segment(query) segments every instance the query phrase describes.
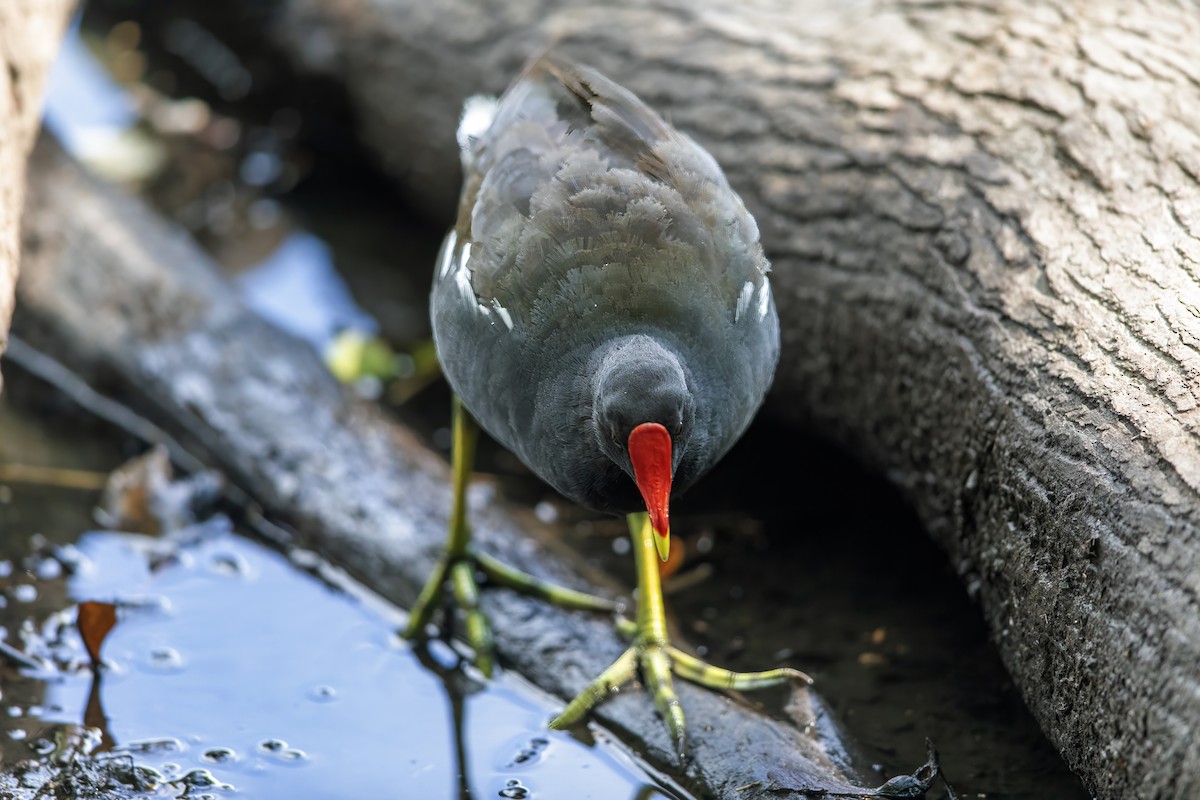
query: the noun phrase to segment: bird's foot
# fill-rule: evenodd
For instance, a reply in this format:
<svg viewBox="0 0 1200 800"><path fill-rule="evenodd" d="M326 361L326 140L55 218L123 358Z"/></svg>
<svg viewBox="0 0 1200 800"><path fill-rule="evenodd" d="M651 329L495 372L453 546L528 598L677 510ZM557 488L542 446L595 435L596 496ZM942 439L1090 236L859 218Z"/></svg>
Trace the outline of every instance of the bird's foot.
<svg viewBox="0 0 1200 800"><path fill-rule="evenodd" d="M492 677L495 662L493 638L490 625L479 604L479 586L475 573L481 573L489 583L505 587L567 609L613 613L618 609L613 601L548 582L510 566L484 553L468 548L462 555L454 555L448 551L440 559L412 609L403 636L411 641L424 638L435 611L442 605L448 584L455 602L465 615L464 637L474 653L474 665L487 677Z"/></svg>
<svg viewBox="0 0 1200 800"><path fill-rule="evenodd" d="M685 748L685 722L681 705L673 687L671 675L672 669L668 646L658 642L646 642L640 638L609 667L583 689L548 726L553 729L566 729L581 721L593 708L634 678L639 666L647 686L652 692L656 706L663 718L676 750L682 759Z"/></svg>
<svg viewBox="0 0 1200 800"><path fill-rule="evenodd" d="M686 680L712 689L740 691L767 688L791 682L810 686L813 679L801 671L787 667L758 672L736 672L714 666L655 637L642 635L637 622L623 618L617 620L617 631L634 643L608 668L582 690L550 724L551 728L566 729L581 721L593 708L634 678L638 667L680 757L684 758L686 738L684 713L673 686L672 674Z"/></svg>
<svg viewBox="0 0 1200 800"><path fill-rule="evenodd" d="M632 680L638 669L664 721L681 760L685 757L685 723L683 711L673 686L672 674L694 683L718 690L750 690L794 682L810 686L812 679L800 671L785 667L762 672L740 673L715 667L672 646L669 641L659 573L659 557L654 533L647 513L638 513L627 516L638 569L638 605L636 621L618 618L617 630L632 641L632 646L607 669L579 693L549 725L553 728L567 728L582 720L593 708L621 686Z"/></svg>
<svg viewBox="0 0 1200 800"><path fill-rule="evenodd" d="M474 664L486 677L491 677L494 669L494 648L491 627L479 606L479 593L473 558L469 555L455 556L447 552L439 560L410 612L407 624L402 634L407 640L423 640L426 636L435 611L443 604L449 584L455 602L465 615L465 638L475 655Z"/></svg>

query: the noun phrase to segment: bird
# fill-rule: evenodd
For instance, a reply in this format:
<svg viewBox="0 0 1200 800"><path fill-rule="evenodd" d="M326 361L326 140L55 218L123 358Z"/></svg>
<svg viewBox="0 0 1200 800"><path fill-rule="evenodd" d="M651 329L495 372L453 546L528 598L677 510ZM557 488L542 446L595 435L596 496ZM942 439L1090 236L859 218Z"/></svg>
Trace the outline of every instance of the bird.
<svg viewBox="0 0 1200 800"><path fill-rule="evenodd" d="M530 470L564 497L592 511L626 516L637 567L637 619L617 621L632 646L572 700L549 725L562 729L580 721L615 688L641 674L682 757L685 745L685 717L672 683L672 674L715 688L749 689L809 677L791 667L740 674L709 665L670 644L658 565L670 555L670 504L725 456L755 418L773 381L780 354L779 322L757 223L713 156L629 90L587 64L550 51L530 60L499 97L473 96L464 103L457 136L464 173L458 214L438 256L429 303L435 349L453 398L453 497L449 536L441 558L411 612L405 637L421 639L448 586L466 615L466 634L486 675L492 672L492 633L478 607L477 569L491 581L574 609L613 612L611 601L542 582L471 548L464 497L479 428L516 455Z"/></svg>

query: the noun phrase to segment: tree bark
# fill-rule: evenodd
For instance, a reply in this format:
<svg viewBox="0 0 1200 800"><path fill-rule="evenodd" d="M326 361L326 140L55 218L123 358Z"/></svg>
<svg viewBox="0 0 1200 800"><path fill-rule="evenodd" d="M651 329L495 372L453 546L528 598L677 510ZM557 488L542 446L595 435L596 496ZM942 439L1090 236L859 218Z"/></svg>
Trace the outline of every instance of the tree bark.
<svg viewBox="0 0 1200 800"><path fill-rule="evenodd" d="M139 201L90 179L48 137L35 149L22 233L28 268L21 274L14 331L109 391L119 392L184 444L187 463L200 456L296 532L295 545L321 552L382 595L405 607L411 606L443 548L450 502L448 465L382 412L337 383L308 344L283 334L244 306L186 232L169 225ZM869 796L818 694L808 689L793 692L787 711L797 722L790 725L733 698L681 682L676 685L687 715L690 758L682 768L650 698L638 689L621 692L598 707L595 717L698 796L727 800L764 800L809 791L818 796ZM566 611L506 590L487 590L481 601L494 627L499 661L561 699L572 697L625 649L610 620L598 615ZM617 597L618 588L561 547L561 532L493 499L475 495L470 506L475 545L530 573L594 593ZM921 769L920 778L932 781L936 773Z"/></svg>
<svg viewBox="0 0 1200 800"><path fill-rule="evenodd" d="M348 92L362 139L401 186L442 221L450 220L459 185L453 129L465 95L498 91L529 57L552 44L627 84L712 150L757 217L770 258L785 337L783 361L766 413L834 438L901 486L980 604L1008 667L1051 740L1098 798L1193 798L1200 795L1200 554L1200 127L1200 10L1191 2L1062 0L1040 4L887 0L793 4L615 0L601 5L526 0L481 8L465 0L428 3L373 0L279 0L268 21L270 35L303 74L335 78Z"/></svg>
<svg viewBox="0 0 1200 800"><path fill-rule="evenodd" d="M0 356L5 350L19 262L19 228L25 185L25 162L40 123L42 89L50 66L57 51L74 0L10 0L0 4Z"/></svg>

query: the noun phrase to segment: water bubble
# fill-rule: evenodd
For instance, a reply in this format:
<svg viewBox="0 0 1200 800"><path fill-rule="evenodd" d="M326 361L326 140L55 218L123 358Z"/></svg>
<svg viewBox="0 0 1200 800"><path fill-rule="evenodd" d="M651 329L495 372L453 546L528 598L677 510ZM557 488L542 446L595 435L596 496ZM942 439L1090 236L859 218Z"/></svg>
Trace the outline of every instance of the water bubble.
<svg viewBox="0 0 1200 800"><path fill-rule="evenodd" d="M308 760L307 752L297 748L289 747L286 741L272 737L259 743L258 748L261 753L271 756L279 761L287 763L300 763Z"/></svg>
<svg viewBox="0 0 1200 800"><path fill-rule="evenodd" d="M24 712L22 708L18 706L14 705L9 707L5 710L7 715L12 718L17 718L22 716Z"/></svg>
<svg viewBox="0 0 1200 800"><path fill-rule="evenodd" d="M216 764L221 764L238 760L238 755L233 747L213 747L209 750L205 750L203 756L199 756L208 762Z"/></svg>
<svg viewBox="0 0 1200 800"><path fill-rule="evenodd" d="M226 790L230 790L235 788L218 780L208 769L198 768L188 772L175 782L183 784L186 788L214 788Z"/></svg>
<svg viewBox="0 0 1200 800"><path fill-rule="evenodd" d="M166 646L159 646L150 651L148 661L148 666L157 671L170 672L181 670L184 665L184 660L181 654L173 648Z"/></svg>
<svg viewBox="0 0 1200 800"><path fill-rule="evenodd" d="M12 562L8 560L0 560L0 578L8 577L11 575L13 568Z"/></svg>
<svg viewBox="0 0 1200 800"><path fill-rule="evenodd" d="M13 587L12 592L13 598L19 602L26 603L34 602L38 595L38 590L33 584L23 584Z"/></svg>
<svg viewBox="0 0 1200 800"><path fill-rule="evenodd" d="M333 687L325 685L321 685L311 688L308 694L309 698L317 702L330 702L336 699L336 691Z"/></svg>
<svg viewBox="0 0 1200 800"><path fill-rule="evenodd" d="M505 787L498 792L499 796L511 800L523 800L531 796L530 789L522 784L519 780L511 779L506 782Z"/></svg>
<svg viewBox="0 0 1200 800"><path fill-rule="evenodd" d="M216 553L211 556L209 563L210 569L217 574L232 577L244 577L249 573L250 567L245 558L235 553Z"/></svg>
<svg viewBox="0 0 1200 800"><path fill-rule="evenodd" d="M9 729L8 734L9 738L16 740L21 740L26 739L27 733L24 729L19 728Z"/></svg>
<svg viewBox="0 0 1200 800"><path fill-rule="evenodd" d="M617 555L623 556L628 554L631 549L631 543L626 537L619 537L612 540L612 550Z"/></svg>
<svg viewBox="0 0 1200 800"><path fill-rule="evenodd" d="M156 791L157 787L166 782L166 777L158 770L152 767L141 765L127 764L125 760L115 759L106 763L123 776L125 781L139 791L146 792Z"/></svg>
<svg viewBox="0 0 1200 800"><path fill-rule="evenodd" d="M58 561L50 558L40 560L35 568L35 575L42 580L53 580L62 576L63 570L62 564Z"/></svg>
<svg viewBox="0 0 1200 800"><path fill-rule="evenodd" d="M539 760L543 751L549 746L549 740L543 737L535 737L519 750L508 766L510 767L527 766Z"/></svg>

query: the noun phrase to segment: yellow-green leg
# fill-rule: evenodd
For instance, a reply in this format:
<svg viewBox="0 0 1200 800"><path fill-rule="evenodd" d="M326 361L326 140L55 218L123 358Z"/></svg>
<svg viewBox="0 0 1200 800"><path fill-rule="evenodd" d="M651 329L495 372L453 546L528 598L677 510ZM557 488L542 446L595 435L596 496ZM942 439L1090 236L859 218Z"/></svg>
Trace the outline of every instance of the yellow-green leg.
<svg viewBox="0 0 1200 800"><path fill-rule="evenodd" d="M798 670L784 667L762 672L738 673L712 666L670 645L668 636L654 534L647 513L635 513L627 516L637 567L638 607L636 621L618 620L618 629L633 639L631 647L597 678L584 688L550 724L551 728L566 728L576 723L617 688L632 679L638 667L681 757L684 751L685 737L684 715L672 683L672 672L686 680L716 689L747 690L774 686L790 681L812 684L811 678Z"/></svg>
<svg viewBox="0 0 1200 800"><path fill-rule="evenodd" d="M479 591L475 576L475 570L482 572L490 581L569 609L614 612L617 607L612 601L552 584L520 571L470 547L471 532L466 513L466 497L478 436L478 427L455 395L452 407L452 501L447 542L443 552L411 611L403 636L411 640L423 638L449 583L456 603L465 614L465 633L467 642L475 652L475 664L488 678L492 675L494 664L493 638L489 624L479 606Z"/></svg>

